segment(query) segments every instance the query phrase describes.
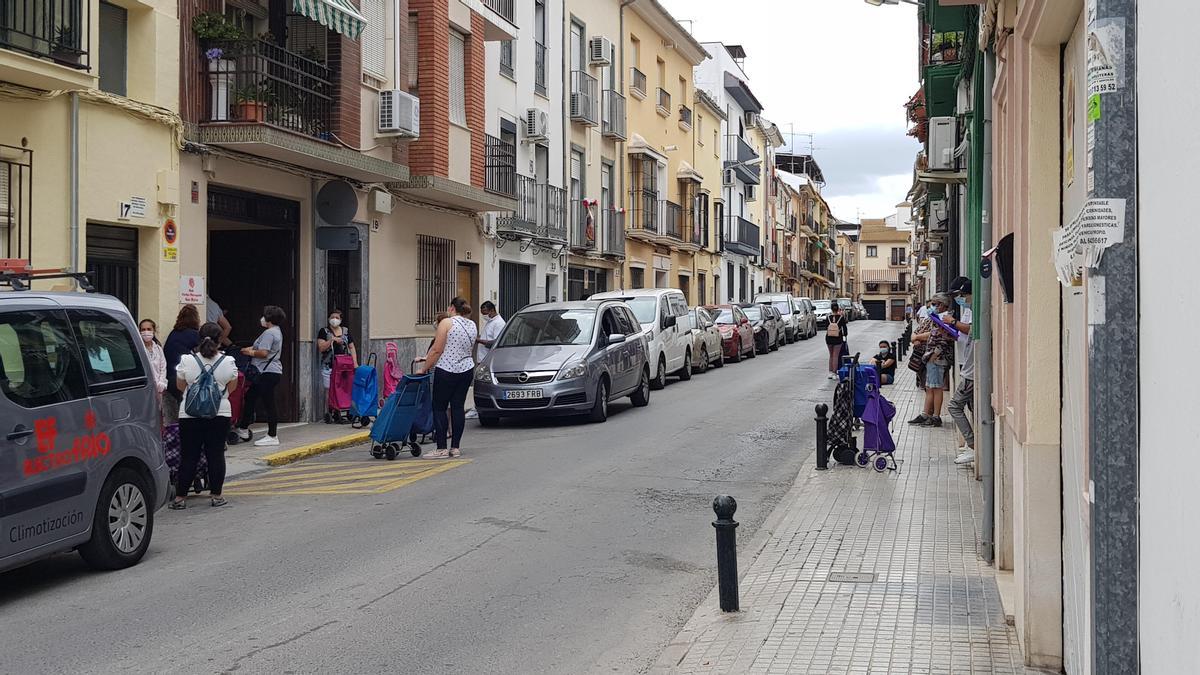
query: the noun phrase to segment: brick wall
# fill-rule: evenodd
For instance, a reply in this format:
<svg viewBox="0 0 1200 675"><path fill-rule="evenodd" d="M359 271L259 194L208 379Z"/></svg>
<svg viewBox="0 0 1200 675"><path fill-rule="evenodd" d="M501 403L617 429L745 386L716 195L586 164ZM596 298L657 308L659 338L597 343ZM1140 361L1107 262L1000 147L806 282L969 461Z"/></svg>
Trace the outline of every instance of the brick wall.
<svg viewBox="0 0 1200 675"><path fill-rule="evenodd" d="M471 36L467 42L466 69L466 114L467 124L472 133L471 140L471 185L480 188L485 188L485 138L486 124L485 119L486 61L483 36L485 30L483 18L473 11L471 17Z"/></svg>
<svg viewBox="0 0 1200 675"><path fill-rule="evenodd" d="M400 50L399 70L395 75L395 87L408 91L409 73L410 68L415 68L417 64L410 64L407 55L408 40L416 36L409 36L409 19L410 9L409 0L399 0L396 4L400 20L399 25L399 34L395 37L396 43ZM399 164L408 165L410 140L393 144L392 161ZM416 94L415 90L410 92Z"/></svg>
<svg viewBox="0 0 1200 675"><path fill-rule="evenodd" d="M331 111L331 131L344 143L355 148L361 147L361 43L329 30L327 34L328 62L335 85L336 94ZM359 3L350 0L356 7Z"/></svg>
<svg viewBox="0 0 1200 675"><path fill-rule="evenodd" d="M180 113L185 122L198 122L209 115L206 109L207 91L210 86L208 76L204 71L206 66L202 56L202 48L199 40L192 31L191 26L193 19L201 13L221 10L221 0L194 0L179 3L180 44Z"/></svg>
<svg viewBox="0 0 1200 675"><path fill-rule="evenodd" d="M421 100L420 138L408 145L409 165L412 174L447 176L449 171L449 0L409 0L409 11L418 14L417 60L418 78L417 94Z"/></svg>

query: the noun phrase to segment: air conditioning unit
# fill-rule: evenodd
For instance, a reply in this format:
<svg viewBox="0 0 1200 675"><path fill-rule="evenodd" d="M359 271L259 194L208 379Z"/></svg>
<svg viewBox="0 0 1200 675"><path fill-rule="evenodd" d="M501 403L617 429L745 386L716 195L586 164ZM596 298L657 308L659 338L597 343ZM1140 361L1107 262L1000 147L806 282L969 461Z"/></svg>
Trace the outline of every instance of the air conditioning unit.
<svg viewBox="0 0 1200 675"><path fill-rule="evenodd" d="M570 118L573 120L581 120L588 123L595 119L594 106L594 98L578 92L573 92L570 96Z"/></svg>
<svg viewBox="0 0 1200 675"><path fill-rule="evenodd" d="M734 169L725 169L723 172L723 186L734 186Z"/></svg>
<svg viewBox="0 0 1200 675"><path fill-rule="evenodd" d="M602 36L594 36L589 41L589 64L599 66L607 66L611 65L611 58L613 47L611 40Z"/></svg>
<svg viewBox="0 0 1200 675"><path fill-rule="evenodd" d="M758 126L759 122L759 117L758 113L750 111L751 112L746 112L744 116L745 124L748 127L753 127Z"/></svg>
<svg viewBox="0 0 1200 675"><path fill-rule="evenodd" d="M417 138L420 130L419 111L420 106L418 98L402 90L384 90L379 92L378 134L383 135L396 135Z"/></svg>
<svg viewBox="0 0 1200 675"><path fill-rule="evenodd" d="M930 202L928 212L928 229L932 232L947 232L948 224L947 201L943 199L940 199Z"/></svg>
<svg viewBox="0 0 1200 675"><path fill-rule="evenodd" d="M547 139L549 135L549 117L547 113L537 108L527 108L525 123L525 139L528 141L538 141Z"/></svg>
<svg viewBox="0 0 1200 675"><path fill-rule="evenodd" d="M941 253L943 247L942 242L938 241L928 241L928 247L929 253Z"/></svg>
<svg viewBox="0 0 1200 675"><path fill-rule="evenodd" d="M956 162L954 155L957 144L957 119L952 116L944 116L929 119L928 146L928 162L930 171L947 170L954 170Z"/></svg>

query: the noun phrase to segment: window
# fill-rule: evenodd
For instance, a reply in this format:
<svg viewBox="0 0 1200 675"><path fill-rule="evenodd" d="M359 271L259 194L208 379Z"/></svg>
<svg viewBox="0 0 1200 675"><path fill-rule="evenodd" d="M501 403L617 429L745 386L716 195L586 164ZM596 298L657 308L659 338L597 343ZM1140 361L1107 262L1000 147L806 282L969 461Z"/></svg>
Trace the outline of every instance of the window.
<svg viewBox="0 0 1200 675"><path fill-rule="evenodd" d="M115 384L119 386L104 386L105 392L130 386L143 386L145 375L139 353L124 324L116 318L99 310L70 310L67 315L74 326L88 379L93 386Z"/></svg>
<svg viewBox="0 0 1200 675"><path fill-rule="evenodd" d="M511 78L514 77L513 56L513 41L509 40L505 40L500 43L500 57L499 70L501 74Z"/></svg>
<svg viewBox="0 0 1200 675"><path fill-rule="evenodd" d="M727 266L726 280L727 278L727 294L730 301L733 301L735 294L735 277L734 264L728 261Z"/></svg>
<svg viewBox="0 0 1200 675"><path fill-rule="evenodd" d="M877 257L877 246L866 246L866 257L873 258Z"/></svg>
<svg viewBox="0 0 1200 675"><path fill-rule="evenodd" d="M535 42L534 46L535 54L534 62L535 70L535 92L543 96L547 95L547 80L546 35L547 29L545 0L535 0Z"/></svg>
<svg viewBox="0 0 1200 675"><path fill-rule="evenodd" d="M696 137L698 145L702 147L704 146L702 135L703 129L703 116L698 113L695 116L696 123L695 128Z"/></svg>
<svg viewBox="0 0 1200 675"><path fill-rule="evenodd" d="M906 249L902 247L893 247L891 250L891 266L901 266L906 264Z"/></svg>
<svg viewBox="0 0 1200 675"><path fill-rule="evenodd" d="M744 189L744 197L745 201L755 201L756 197L756 186L752 184L747 184Z"/></svg>
<svg viewBox="0 0 1200 675"><path fill-rule="evenodd" d="M866 291L869 293L877 293L879 284L877 283L866 283Z"/></svg>
<svg viewBox="0 0 1200 675"><path fill-rule="evenodd" d="M82 368L72 342L69 324L61 312L29 311L0 314L0 387L9 400L23 408L33 408L88 397Z"/></svg>
<svg viewBox="0 0 1200 675"><path fill-rule="evenodd" d="M126 65L127 55L127 32L128 18L126 9L101 1L99 16L99 88L103 91L125 97L127 91Z"/></svg>
<svg viewBox="0 0 1200 675"><path fill-rule="evenodd" d="M417 323L423 325L433 324L437 314L446 308L455 295L456 279L455 242L452 240L424 235L417 235L418 243L418 263L417 294L418 314Z"/></svg>
<svg viewBox="0 0 1200 675"><path fill-rule="evenodd" d="M661 59L656 60L658 78L657 83L658 87L665 90L667 85L666 80L666 66L665 61Z"/></svg>
<svg viewBox="0 0 1200 675"><path fill-rule="evenodd" d="M632 64L634 68L640 69L641 63L640 55L641 57L640 40L635 36L631 35L630 38Z"/></svg>
<svg viewBox="0 0 1200 675"><path fill-rule="evenodd" d="M699 272L697 278L698 304L702 306L707 305L706 280L706 274L703 272Z"/></svg>
<svg viewBox="0 0 1200 675"><path fill-rule="evenodd" d="M576 21L572 20L570 26L570 40L569 44L570 54L570 71L583 71L587 62L586 51L585 29L583 25Z"/></svg>
<svg viewBox="0 0 1200 675"><path fill-rule="evenodd" d="M630 275L631 287L634 289L640 289L645 287L645 269L635 267L630 269Z"/></svg>
<svg viewBox="0 0 1200 675"><path fill-rule="evenodd" d="M361 11L367 22L361 36L362 69L366 72L379 78L386 78L387 59L386 46L386 9L385 0L361 0Z"/></svg>
<svg viewBox="0 0 1200 675"><path fill-rule="evenodd" d="M678 84L680 103L682 105L686 105L689 100L687 85L687 80L681 76L678 79Z"/></svg>
<svg viewBox="0 0 1200 675"><path fill-rule="evenodd" d="M685 305L689 304L690 292L690 277L685 274L679 274L679 287L682 291L684 295L683 301Z"/></svg>
<svg viewBox="0 0 1200 675"><path fill-rule="evenodd" d="M451 30L449 42L450 98L450 121L463 126L467 124L465 104L466 92L466 35L455 30Z"/></svg>
<svg viewBox="0 0 1200 675"><path fill-rule="evenodd" d="M418 16L415 14L409 14L408 36L405 57L408 64L408 88L411 90L416 89L418 85L418 75L419 71L418 62L418 33L419 27Z"/></svg>

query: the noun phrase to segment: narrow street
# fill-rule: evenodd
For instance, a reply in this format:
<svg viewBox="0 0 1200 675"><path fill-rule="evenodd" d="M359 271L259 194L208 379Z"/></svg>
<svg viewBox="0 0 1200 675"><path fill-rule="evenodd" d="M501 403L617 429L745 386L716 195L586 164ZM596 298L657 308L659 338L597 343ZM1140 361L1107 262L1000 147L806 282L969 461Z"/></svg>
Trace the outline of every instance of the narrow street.
<svg viewBox="0 0 1200 675"><path fill-rule="evenodd" d="M472 421L464 447L468 461L444 469L424 459L373 460L362 446L241 479L227 489L232 506L215 511L197 499L186 512L160 511L151 551L138 567L112 574L90 573L76 555L61 555L0 576L0 630L5 636L4 672L223 672L490 673L638 672L649 666L715 584L711 498L721 492L738 498L739 543L745 546L812 452L814 403L830 398L824 340L819 337L655 391L647 409L618 403L606 425L575 423L508 425L487 433ZM899 325L865 321L850 324L851 348L867 351L880 338L896 339Z"/></svg>

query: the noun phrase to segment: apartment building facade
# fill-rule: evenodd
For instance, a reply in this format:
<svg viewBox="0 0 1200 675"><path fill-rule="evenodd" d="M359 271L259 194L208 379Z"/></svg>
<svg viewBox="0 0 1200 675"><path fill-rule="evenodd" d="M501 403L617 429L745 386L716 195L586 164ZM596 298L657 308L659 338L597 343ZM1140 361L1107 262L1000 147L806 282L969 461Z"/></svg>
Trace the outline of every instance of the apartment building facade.
<svg viewBox="0 0 1200 675"><path fill-rule="evenodd" d="M702 176L694 221L695 240L698 245L695 255L695 290L694 303L700 305L714 304L720 296L723 269L721 253L720 229L725 210L723 184L721 128L727 120L725 110L704 90L697 87L693 92L695 121L692 135L693 143L690 164Z"/></svg>
<svg viewBox="0 0 1200 675"><path fill-rule="evenodd" d="M863 219L855 252L857 280L858 285L851 290L841 288L842 297L856 297L863 305L872 320L903 320L909 301L908 287L910 242L910 234L889 226L886 219ZM849 252L848 248L843 250L843 254Z"/></svg>

